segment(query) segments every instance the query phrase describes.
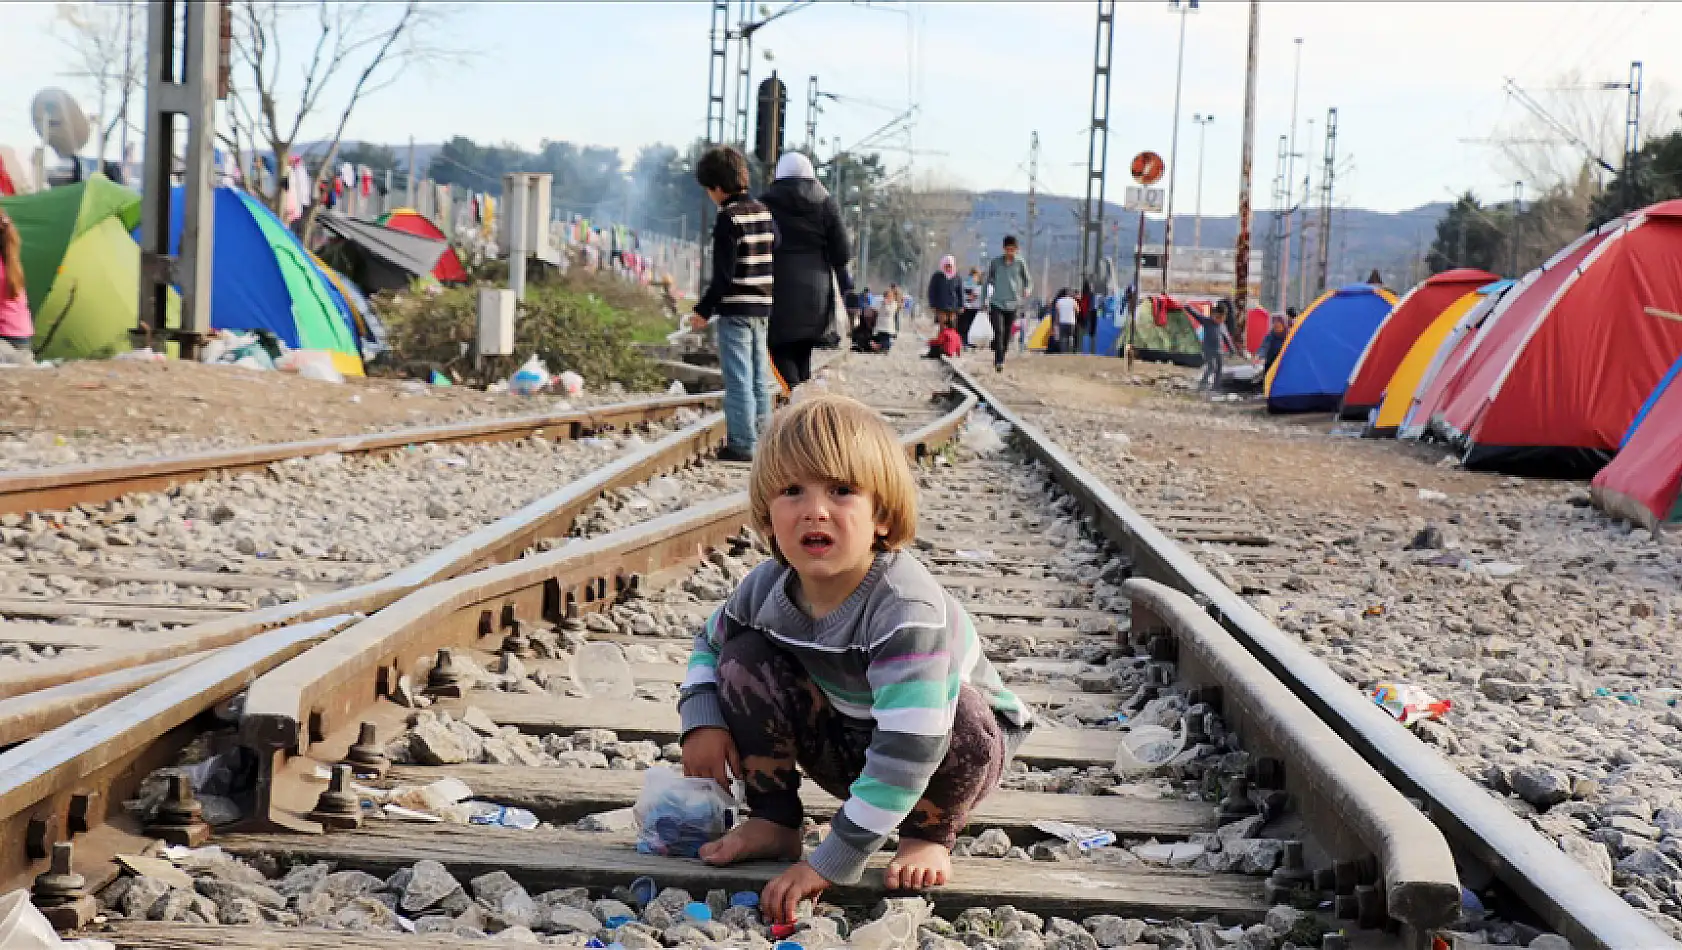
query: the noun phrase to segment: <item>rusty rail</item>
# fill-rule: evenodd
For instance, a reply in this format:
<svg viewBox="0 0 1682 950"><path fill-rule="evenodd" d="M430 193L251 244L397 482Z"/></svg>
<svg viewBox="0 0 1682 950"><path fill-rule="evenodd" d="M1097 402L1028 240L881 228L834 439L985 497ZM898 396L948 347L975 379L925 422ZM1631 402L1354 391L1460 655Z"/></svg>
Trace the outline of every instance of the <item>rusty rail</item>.
<svg viewBox="0 0 1682 950"><path fill-rule="evenodd" d="M56 714L6 700L122 670L232 645L264 630L341 613L371 613L426 584L518 557L539 538L561 536L570 531L575 519L607 491L637 483L683 466L721 441L724 425L722 415L716 413L532 502L516 512L483 527L399 571L372 582L186 628L176 633L151 637L144 646L124 651L105 651L29 665L19 671L0 676L0 747L23 739L75 715L76 703L58 704ZM111 689L123 689L115 679L108 684Z"/></svg>
<svg viewBox="0 0 1682 950"><path fill-rule="evenodd" d="M316 626L286 626L175 669L126 697L0 754L0 891L22 883L45 866L45 856L59 840L89 843L75 863L93 887L111 874L107 858L114 848L134 846L139 839L105 822L121 812L120 801L152 770L167 763L193 731L186 724L248 683L240 733L261 755L262 824L309 827L282 805L314 793L307 783L283 784L314 767L301 753L349 746L344 736L393 684L393 675L442 645L470 643L519 619L558 618L569 602L598 609L664 572L694 564L707 547L725 543L747 524L746 496L738 493L607 535L453 579L437 579L388 601L385 609L327 638L342 621L337 614L318 619ZM968 395L944 417L902 437L908 453L920 459L954 435L976 399ZM716 418L703 424L714 439L720 424Z"/></svg>
<svg viewBox="0 0 1682 950"><path fill-rule="evenodd" d="M947 367L996 414L1014 427L1016 440L1029 454L1046 465L1059 485L1077 500L1105 536L1132 559L1136 576L1150 578L1192 597L1266 669L1302 701L1332 731L1401 792L1424 801L1429 814L1460 860L1484 868L1509 887L1557 932L1577 946L1611 949L1677 947L1671 938L1501 804L1412 735L1219 580L1048 437L1008 408L951 360ZM1405 843L1397 838L1367 841L1382 856ZM1427 879L1422 894L1435 894L1435 883Z"/></svg>
<svg viewBox="0 0 1682 950"><path fill-rule="evenodd" d="M98 504L135 492L162 491L215 474L259 471L278 461L336 453L346 455L388 452L423 443L476 442L517 440L541 433L566 439L666 418L682 407L696 410L717 409L722 395L711 394L638 400L571 412L526 415L479 422L399 429L388 432L264 445L175 456L160 456L132 462L64 466L0 473L0 514L62 509L81 504Z"/></svg>

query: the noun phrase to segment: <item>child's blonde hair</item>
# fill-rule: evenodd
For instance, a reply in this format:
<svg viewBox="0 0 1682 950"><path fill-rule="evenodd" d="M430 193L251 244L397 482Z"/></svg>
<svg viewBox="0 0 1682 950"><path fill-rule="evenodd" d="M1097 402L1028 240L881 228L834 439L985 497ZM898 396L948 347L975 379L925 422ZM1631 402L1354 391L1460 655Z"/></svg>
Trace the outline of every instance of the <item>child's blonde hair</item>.
<svg viewBox="0 0 1682 950"><path fill-rule="evenodd" d="M774 415L759 442L750 476L750 509L754 529L768 541L777 560L787 563L776 543L770 517L770 502L786 487L805 478L823 478L870 493L875 503L875 518L888 529L874 541L875 550L896 551L915 538L917 518L917 488L902 444L883 416L853 398L824 393L805 398Z"/></svg>

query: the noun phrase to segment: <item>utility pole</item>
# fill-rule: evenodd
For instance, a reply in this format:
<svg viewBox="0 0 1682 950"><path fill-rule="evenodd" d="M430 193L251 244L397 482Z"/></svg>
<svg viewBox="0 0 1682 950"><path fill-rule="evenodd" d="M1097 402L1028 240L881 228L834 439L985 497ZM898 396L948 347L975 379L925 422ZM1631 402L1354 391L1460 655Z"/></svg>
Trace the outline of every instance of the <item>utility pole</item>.
<svg viewBox="0 0 1682 950"><path fill-rule="evenodd" d="M407 207L415 208L416 196L416 158L414 138L411 134L409 141L407 178L406 185Z"/></svg>
<svg viewBox="0 0 1682 950"><path fill-rule="evenodd" d="M1639 153L1641 147L1640 134L1640 106L1642 86L1642 62L1633 60L1630 67L1626 113L1626 133L1624 149L1624 166L1622 176L1623 207L1626 211L1633 210L1636 200L1635 177L1638 171Z"/></svg>
<svg viewBox="0 0 1682 950"><path fill-rule="evenodd" d="M1194 220L1194 247L1201 248L1201 202L1203 189L1204 151L1207 126L1214 121L1214 116L1195 112L1192 119L1199 128L1198 165Z"/></svg>
<svg viewBox="0 0 1682 950"><path fill-rule="evenodd" d="M1169 158L1162 261L1163 294L1170 293L1169 274L1173 237L1175 184L1177 179L1177 150L1186 30L1186 16L1198 9L1199 0L1170 0L1170 11L1180 14L1180 21L1173 115Z"/></svg>
<svg viewBox="0 0 1682 950"><path fill-rule="evenodd" d="M1294 38L1295 61L1290 124L1284 184L1284 209L1282 241L1283 245L1280 257L1279 308L1281 312L1287 309L1290 281L1290 263L1294 217L1293 201L1294 163L1297 156L1296 138L1298 123L1298 110L1303 38Z"/></svg>
<svg viewBox="0 0 1682 950"><path fill-rule="evenodd" d="M1286 211L1284 194L1288 145L1287 135L1281 134L1278 138L1276 157L1276 167L1271 196L1273 209L1265 263L1263 300L1276 300L1282 313L1285 295L1281 289L1281 240L1283 236L1283 224Z"/></svg>
<svg viewBox="0 0 1682 950"><path fill-rule="evenodd" d="M1025 258L1031 262L1034 258L1034 247L1037 216L1037 169L1039 154L1039 138L1036 130L1031 135L1029 166L1029 184L1026 213L1027 220Z"/></svg>
<svg viewBox="0 0 1682 950"><path fill-rule="evenodd" d="M143 177L138 324L131 335L137 346L150 346L161 351L166 340L177 342L182 359L195 358L198 346L210 335L214 223L214 125L220 73L221 4L153 0L148 7L145 162ZM177 256L170 253L172 173L175 165L173 148L178 119L187 122L182 228ZM170 330L165 323L171 286L180 287L180 330Z"/></svg>
<svg viewBox="0 0 1682 950"><path fill-rule="evenodd" d="M1103 255L1103 219L1107 164L1107 151L1109 124L1111 67L1113 59L1115 0L1098 0L1093 77L1092 109L1088 140L1089 148L1085 201L1081 218L1081 246L1079 258L1079 279L1085 282Z"/></svg>
<svg viewBox="0 0 1682 950"><path fill-rule="evenodd" d="M1337 131L1337 108L1328 108L1326 123L1326 137L1321 187L1321 201L1319 230L1317 242L1318 257L1317 264L1317 291L1322 293L1327 289L1327 285L1335 170L1335 147Z"/></svg>
<svg viewBox="0 0 1682 950"><path fill-rule="evenodd" d="M1519 213L1524 204L1524 182L1516 180L1513 184L1513 252L1511 256L1512 263L1507 270L1507 275L1515 280L1518 280L1518 251L1519 235L1524 226L1523 220L1519 217Z"/></svg>
<svg viewBox="0 0 1682 950"><path fill-rule="evenodd" d="M810 154L814 153L816 142L816 134L817 116L819 111L818 94L818 76L809 76L807 106L806 151Z"/></svg>
<svg viewBox="0 0 1682 950"><path fill-rule="evenodd" d="M752 97L751 81L752 47L753 30L751 26L752 4L749 0L739 0L739 18L736 32L737 46L736 110L734 140L738 147L745 152L749 138L749 103Z"/></svg>
<svg viewBox="0 0 1682 950"><path fill-rule="evenodd" d="M1247 288L1249 277L1249 261L1251 250L1252 202L1252 171L1254 154L1255 107L1258 66L1259 18L1260 0L1250 0L1249 9L1245 92L1238 208L1238 232L1235 250L1235 280L1234 299L1237 320L1247 320L1248 310Z"/></svg>
<svg viewBox="0 0 1682 950"><path fill-rule="evenodd" d="M1311 191L1311 177L1312 165L1305 160L1305 164L1300 203L1302 214L1302 221L1297 241L1297 285L1296 304L1300 311L1307 303L1306 259L1308 242L1307 229L1308 225L1307 208ZM1311 118L1306 120L1307 132L1304 140L1305 145L1312 140L1315 120Z"/></svg>
<svg viewBox="0 0 1682 950"><path fill-rule="evenodd" d="M713 0L709 42L708 89L706 121L706 146L724 143L726 132L726 110L728 75L728 57L731 34L729 22L729 0ZM706 239L717 211L710 198L702 195L698 216L698 239L700 254L696 275L695 294L699 297L711 272L711 242Z"/></svg>

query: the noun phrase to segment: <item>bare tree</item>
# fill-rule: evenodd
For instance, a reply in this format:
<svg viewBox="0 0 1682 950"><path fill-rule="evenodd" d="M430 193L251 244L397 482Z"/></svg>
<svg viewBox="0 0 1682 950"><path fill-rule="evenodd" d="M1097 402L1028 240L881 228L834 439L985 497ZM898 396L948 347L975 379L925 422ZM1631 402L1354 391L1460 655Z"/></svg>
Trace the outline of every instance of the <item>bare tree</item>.
<svg viewBox="0 0 1682 950"><path fill-rule="evenodd" d="M117 4L81 2L59 2L54 32L74 58L75 74L93 86L97 111L97 158L105 161L109 137L121 127L134 128L127 120L130 105L143 83L145 64L143 44L146 27L145 6L122 0Z"/></svg>
<svg viewBox="0 0 1682 950"><path fill-rule="evenodd" d="M254 182L254 192L278 215L286 199L280 182L307 122L332 121L332 132L308 185L312 198L301 230L306 243L310 239L320 205L312 199L323 181L330 180L344 132L356 109L367 98L393 84L408 68L421 61L435 63L459 55L428 43L449 15L444 8L411 0L399 4L326 0L301 3L284 0L235 0L232 29L232 71L227 111L229 131L218 136L240 163L267 150L274 158L276 173ZM284 57L283 40L300 35L312 37L301 65L289 64Z"/></svg>

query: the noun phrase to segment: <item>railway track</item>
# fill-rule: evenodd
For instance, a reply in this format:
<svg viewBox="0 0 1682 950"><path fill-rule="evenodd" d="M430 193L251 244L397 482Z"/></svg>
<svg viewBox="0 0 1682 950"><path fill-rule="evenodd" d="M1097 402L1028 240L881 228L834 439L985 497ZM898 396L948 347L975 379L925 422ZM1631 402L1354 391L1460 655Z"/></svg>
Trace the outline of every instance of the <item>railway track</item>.
<svg viewBox="0 0 1682 950"><path fill-rule="evenodd" d="M727 909L732 894L755 892L777 869L754 865L723 869L635 853L623 820L648 764L672 762L678 724L672 700L691 626L761 554L744 534L745 498L729 494L581 540L472 571L425 578L367 610L336 599L168 663L147 686L0 754L0 890L27 883L55 860L83 876L42 879L55 918L87 924L91 894L118 877L112 855L158 856L154 838L200 846L211 832L180 787L152 773L183 759L222 762L238 798L243 817L173 869L132 861L163 876L125 875L105 892L108 918L94 934L129 947L357 946L373 939L440 948L486 932L570 944L769 946L751 913ZM1043 722L960 843L956 883L931 894L932 906L896 905L924 919L922 946L1086 947L1091 946L1423 946L1462 915L1457 859L1509 878L1527 867L1497 839L1471 848L1456 828L1458 855L1431 822L1445 815L1434 797L1429 817L1397 790L1394 765L1349 734L1368 721L1316 690L1318 662L1260 640L1240 600L1194 564L1174 541L1072 463L1062 451L953 366L969 397L950 396L934 411L909 394L944 387L857 366L854 386L895 418L920 469L925 513L916 551L968 607L1007 679ZM1549 881L1526 877L1511 909L1583 946L1667 946L1662 934L1610 894L1552 895ZM459 818L460 789L440 798L443 780L460 781L475 798L527 810L544 824L528 829L392 820L383 804L406 802ZM634 697L569 696L569 656L588 643L616 643L631 663ZM865 887L833 889L793 940L805 947L837 946L870 917L881 894ZM1161 763L1116 771L1118 742L1153 725L1166 726L1182 749ZM1012 423L1010 452L974 456L987 435L956 436L978 402ZM1110 830L1114 844L1084 850L1047 834L1047 819ZM636 895L627 889L643 877L676 890ZM119 805L137 799L153 807L148 824ZM816 816L835 806L816 793L807 802ZM686 920L684 897L712 905Z"/></svg>

